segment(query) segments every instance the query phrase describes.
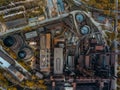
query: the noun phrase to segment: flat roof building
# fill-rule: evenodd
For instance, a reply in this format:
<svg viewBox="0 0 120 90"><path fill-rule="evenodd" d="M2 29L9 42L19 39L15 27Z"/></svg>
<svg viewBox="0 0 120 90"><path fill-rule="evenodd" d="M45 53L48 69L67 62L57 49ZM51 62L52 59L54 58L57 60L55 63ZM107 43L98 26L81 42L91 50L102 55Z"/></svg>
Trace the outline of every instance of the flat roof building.
<svg viewBox="0 0 120 90"><path fill-rule="evenodd" d="M0 58L0 67L4 68L8 68L10 65L11 64L6 61L1 57Z"/></svg>
<svg viewBox="0 0 120 90"><path fill-rule="evenodd" d="M0 49L0 67L1 67L9 71L14 77L20 81L22 81L25 77L21 72L16 69L13 65L16 65L15 61L10 57L2 51Z"/></svg>
<svg viewBox="0 0 120 90"><path fill-rule="evenodd" d="M4 61L4 62L8 62L9 64L13 64L14 66L15 62L11 57L1 50L0 49L0 53L1 61L5 60Z"/></svg>
<svg viewBox="0 0 120 90"><path fill-rule="evenodd" d="M12 65L8 67L9 72L17 79L20 81L21 81L26 77L14 67Z"/></svg>

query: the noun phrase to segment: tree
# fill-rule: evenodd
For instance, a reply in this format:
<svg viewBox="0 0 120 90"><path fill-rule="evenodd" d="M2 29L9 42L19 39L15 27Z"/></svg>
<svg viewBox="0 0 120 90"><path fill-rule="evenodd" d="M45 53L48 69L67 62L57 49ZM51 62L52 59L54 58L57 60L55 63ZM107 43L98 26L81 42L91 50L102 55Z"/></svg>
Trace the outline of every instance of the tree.
<svg viewBox="0 0 120 90"><path fill-rule="evenodd" d="M32 28L28 26L29 27L26 27L22 30L25 31L31 31L32 29Z"/></svg>
<svg viewBox="0 0 120 90"><path fill-rule="evenodd" d="M117 28L119 33L120 33L120 22L118 22L118 24Z"/></svg>
<svg viewBox="0 0 120 90"><path fill-rule="evenodd" d="M0 0L0 6L7 4L8 4L6 0Z"/></svg>
<svg viewBox="0 0 120 90"><path fill-rule="evenodd" d="M0 22L3 23L5 21L3 17L5 15L1 14L0 17Z"/></svg>
<svg viewBox="0 0 120 90"><path fill-rule="evenodd" d="M25 85L26 83L26 86L31 88L35 88L36 83L33 81L26 80Z"/></svg>
<svg viewBox="0 0 120 90"><path fill-rule="evenodd" d="M46 8L47 4L46 0L40 0L38 4L41 9L41 12L44 13L44 14L47 19L47 15Z"/></svg>
<svg viewBox="0 0 120 90"><path fill-rule="evenodd" d="M112 4L110 0L92 0L86 1L88 0L81 0L91 7L93 6L92 10L93 9L94 11L94 8L103 10L103 14L108 15L109 17L110 13L113 17L115 16L111 14L114 14L114 12L112 13L109 11L114 10L115 10L115 3L113 2ZM113 1L114 0L112 0L112 1Z"/></svg>
<svg viewBox="0 0 120 90"><path fill-rule="evenodd" d="M0 86L3 86L1 87L6 88L8 86L8 82L6 78L4 76L2 71L4 70L1 70L0 73Z"/></svg>
<svg viewBox="0 0 120 90"><path fill-rule="evenodd" d="M30 71L31 70L30 66L26 65L24 61L20 60L17 62L27 70Z"/></svg>
<svg viewBox="0 0 120 90"><path fill-rule="evenodd" d="M7 53L8 52L11 57L15 59L17 59L17 56L15 52L9 48L8 48L4 46L3 45L4 49L4 51L5 49Z"/></svg>
<svg viewBox="0 0 120 90"><path fill-rule="evenodd" d="M17 88L13 86L14 87L10 87L6 89L8 90L17 90Z"/></svg>
<svg viewBox="0 0 120 90"><path fill-rule="evenodd" d="M118 78L117 81L117 85L119 85L120 87L120 78Z"/></svg>

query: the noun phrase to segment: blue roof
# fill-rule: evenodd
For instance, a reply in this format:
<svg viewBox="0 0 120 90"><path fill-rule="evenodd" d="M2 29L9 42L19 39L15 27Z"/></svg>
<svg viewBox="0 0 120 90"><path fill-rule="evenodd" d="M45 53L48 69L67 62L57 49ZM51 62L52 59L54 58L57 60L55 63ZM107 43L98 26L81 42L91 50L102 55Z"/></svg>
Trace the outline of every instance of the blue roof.
<svg viewBox="0 0 120 90"><path fill-rule="evenodd" d="M98 16L97 19L99 22L104 22L106 18L103 16Z"/></svg>

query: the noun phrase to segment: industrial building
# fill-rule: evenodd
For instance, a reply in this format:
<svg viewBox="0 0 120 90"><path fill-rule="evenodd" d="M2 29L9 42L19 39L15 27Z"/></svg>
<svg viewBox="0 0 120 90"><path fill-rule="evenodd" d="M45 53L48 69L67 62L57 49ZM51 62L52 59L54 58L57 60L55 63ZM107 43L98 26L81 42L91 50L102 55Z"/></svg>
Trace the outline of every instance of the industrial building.
<svg viewBox="0 0 120 90"><path fill-rule="evenodd" d="M44 90L120 90L120 85L119 81L120 73L118 73L120 68L119 64L119 42L118 40L119 34L116 27L119 27L118 20L119 16L117 8L118 8L116 1L116 12L111 8L110 14L111 16L105 16L101 13L108 10L100 10L92 7L86 4L86 2L90 2L92 0L42 0L36 0L36 2L33 0L24 0L26 1L16 2L11 4L7 6L8 8L1 7L0 10L1 10L0 14L4 13L3 17L5 21L4 24L6 28L5 32L0 33L0 41L2 48L0 51L0 68L4 69L7 72L18 82L18 86L32 90L41 90L41 87L45 86ZM113 18L111 12L115 12L117 18ZM17 56L13 60L14 54L12 57L10 50ZM114 4L110 1L110 5L112 6ZM1 25L0 30L3 30ZM94 0L95 3L98 0ZM97 2L97 6L99 6Z"/></svg>

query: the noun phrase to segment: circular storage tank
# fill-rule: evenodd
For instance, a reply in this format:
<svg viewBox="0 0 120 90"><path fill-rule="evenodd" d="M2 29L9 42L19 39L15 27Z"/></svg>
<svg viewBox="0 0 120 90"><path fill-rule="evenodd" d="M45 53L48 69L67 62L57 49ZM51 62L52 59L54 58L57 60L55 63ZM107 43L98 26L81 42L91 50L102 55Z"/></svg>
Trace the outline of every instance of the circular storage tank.
<svg viewBox="0 0 120 90"><path fill-rule="evenodd" d="M23 44L23 40L21 36L17 34L16 34L12 36L8 36L4 38L3 43L6 47L10 47L13 51L17 52L19 49L20 48L21 48Z"/></svg>
<svg viewBox="0 0 120 90"><path fill-rule="evenodd" d="M83 35L89 34L90 32L90 27L88 25L84 25L80 30L80 33Z"/></svg>
<svg viewBox="0 0 120 90"><path fill-rule="evenodd" d="M24 47L21 49L20 50L18 53L18 57L21 59L27 60L31 58L33 56L33 52L31 48L27 47Z"/></svg>
<svg viewBox="0 0 120 90"><path fill-rule="evenodd" d="M79 13L80 14L76 14L75 18L76 16L76 21L80 23L84 21L85 20L85 16L83 14Z"/></svg>
<svg viewBox="0 0 120 90"><path fill-rule="evenodd" d="M14 37L10 36L8 36L3 40L3 44L7 47L10 47L14 45L16 41Z"/></svg>
<svg viewBox="0 0 120 90"><path fill-rule="evenodd" d="M26 57L27 53L23 50L22 50L18 52L18 56L20 59L24 59Z"/></svg>

